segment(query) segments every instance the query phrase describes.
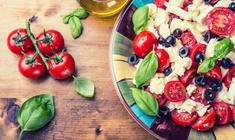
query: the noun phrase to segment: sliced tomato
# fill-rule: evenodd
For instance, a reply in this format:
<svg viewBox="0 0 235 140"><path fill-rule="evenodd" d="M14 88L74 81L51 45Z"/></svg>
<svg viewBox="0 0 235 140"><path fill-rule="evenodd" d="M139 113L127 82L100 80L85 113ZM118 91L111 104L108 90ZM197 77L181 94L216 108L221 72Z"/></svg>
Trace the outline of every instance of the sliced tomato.
<svg viewBox="0 0 235 140"><path fill-rule="evenodd" d="M206 89L202 87L196 87L198 88L194 91L193 92L191 96L190 97L191 99L197 102L199 102L205 105L207 105L211 103L211 101L207 101L206 98L205 100L203 96Z"/></svg>
<svg viewBox="0 0 235 140"><path fill-rule="evenodd" d="M188 126L194 123L197 118L197 113L193 113L191 114L187 112L180 112L177 110L173 110L171 113L171 117L174 122L182 126Z"/></svg>
<svg viewBox="0 0 235 140"><path fill-rule="evenodd" d="M168 2L170 0L154 0L155 3L158 8L166 9L165 2Z"/></svg>
<svg viewBox="0 0 235 140"><path fill-rule="evenodd" d="M185 100L186 96L186 90L183 84L179 81L171 81L167 83L164 88L164 94L165 96L169 101L176 102L180 101Z"/></svg>
<svg viewBox="0 0 235 140"><path fill-rule="evenodd" d="M192 83L193 78L194 78L196 73L196 69L191 69L186 71L185 71L184 75L181 77L180 78L181 83L186 87L191 83Z"/></svg>
<svg viewBox="0 0 235 140"><path fill-rule="evenodd" d="M196 122L192 125L190 126L194 129L200 131L205 131L210 129L214 126L216 118L216 114L214 109L213 108L209 108L211 109L208 109L205 115L201 117L198 118Z"/></svg>
<svg viewBox="0 0 235 140"><path fill-rule="evenodd" d="M181 41L183 45L187 47L192 48L192 46L196 44L197 42L196 38L194 36L190 30L187 30L183 32L180 38Z"/></svg>
<svg viewBox="0 0 235 140"><path fill-rule="evenodd" d="M215 66L213 69L206 73L207 76L213 78L213 79L222 80L222 74L221 70L219 66Z"/></svg>
<svg viewBox="0 0 235 140"><path fill-rule="evenodd" d="M213 105L214 108L216 113L216 123L220 125L224 125L228 123L231 117L231 110L230 108L226 103L222 102L214 102Z"/></svg>
<svg viewBox="0 0 235 140"><path fill-rule="evenodd" d="M192 67L194 68L198 68L196 67L200 64L197 62L196 62L194 58L197 52L202 52L204 55L206 50L206 45L204 44L199 44L200 43L193 45L193 46L190 50L189 58L190 57L192 61Z"/></svg>
<svg viewBox="0 0 235 140"><path fill-rule="evenodd" d="M165 68L166 69L170 64L170 58L168 53L163 49L155 49L155 52L158 58L158 70L156 71L161 72L163 72Z"/></svg>
<svg viewBox="0 0 235 140"><path fill-rule="evenodd" d="M148 88L145 90L150 93L151 93L152 96L155 97L156 100L158 101L158 105L161 106L162 106L166 103L167 99L165 98L164 94L158 94L150 92L150 89Z"/></svg>
<svg viewBox="0 0 235 140"><path fill-rule="evenodd" d="M232 32L235 27L235 14L230 9L223 7L217 7L215 8L209 12L205 20L208 27L211 32L217 35L224 36L228 35Z"/></svg>
<svg viewBox="0 0 235 140"><path fill-rule="evenodd" d="M231 83L233 77L234 79L235 75L235 65L231 67L225 76L223 80L223 81L225 84L227 88L229 88Z"/></svg>
<svg viewBox="0 0 235 140"><path fill-rule="evenodd" d="M232 110L232 114L233 122L235 122L235 105Z"/></svg>

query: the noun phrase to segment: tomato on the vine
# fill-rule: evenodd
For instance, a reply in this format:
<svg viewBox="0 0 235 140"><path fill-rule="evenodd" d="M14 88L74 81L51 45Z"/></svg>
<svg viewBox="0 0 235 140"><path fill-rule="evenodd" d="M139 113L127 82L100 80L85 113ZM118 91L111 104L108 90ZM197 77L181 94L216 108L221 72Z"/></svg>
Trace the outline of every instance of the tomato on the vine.
<svg viewBox="0 0 235 140"><path fill-rule="evenodd" d="M28 36L27 34L27 30L25 29L15 29L17 30L13 30L8 36L7 41L8 48L11 49L9 50L15 54L21 55L23 53L21 52L26 52L33 51L34 49L34 48L33 44L31 40Z"/></svg>
<svg viewBox="0 0 235 140"><path fill-rule="evenodd" d="M179 81L171 81L167 83L164 88L164 94L167 99L172 102L176 102L180 101L185 100L186 96L186 90L183 84Z"/></svg>
<svg viewBox="0 0 235 140"><path fill-rule="evenodd" d="M197 118L197 113L195 113L195 112L191 114L187 112L180 112L176 110L173 110L171 113L171 117L174 122L182 126L188 126L195 122L195 121Z"/></svg>

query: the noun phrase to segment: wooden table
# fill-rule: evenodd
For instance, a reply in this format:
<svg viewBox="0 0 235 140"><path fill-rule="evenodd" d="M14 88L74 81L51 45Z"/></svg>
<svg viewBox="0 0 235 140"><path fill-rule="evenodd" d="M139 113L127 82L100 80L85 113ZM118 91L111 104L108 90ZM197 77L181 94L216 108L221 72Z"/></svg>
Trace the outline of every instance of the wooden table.
<svg viewBox="0 0 235 140"><path fill-rule="evenodd" d="M82 21L84 28L83 36L75 40L71 38L69 26L62 23L62 17L67 13L73 10L79 6L78 2L74 0L0 0L0 68L0 98L19 98L17 99L27 98L40 93L51 93L55 96L56 110L56 117L48 126L36 132L26 134L26 139L38 139L42 140L47 139L65 140L76 139L131 139L135 140L142 139L155 139L138 125L125 110L116 94L111 78L109 67L109 42L114 21L114 19L108 20L97 19L91 16ZM76 94L73 88L71 79L60 81L54 79L47 75L40 79L36 80L25 79L18 71L17 65L19 57L11 53L8 49L6 43L6 39L9 32L20 27L25 27L26 20L33 15L39 16L38 21L32 25L33 31L36 35L45 28L48 29L57 29L62 33L65 39L66 50L74 56L79 74L93 80L96 86L96 95L94 100L88 100ZM95 129L100 126L102 131L98 136L95 131ZM18 132L12 132L12 139L16 136Z"/></svg>

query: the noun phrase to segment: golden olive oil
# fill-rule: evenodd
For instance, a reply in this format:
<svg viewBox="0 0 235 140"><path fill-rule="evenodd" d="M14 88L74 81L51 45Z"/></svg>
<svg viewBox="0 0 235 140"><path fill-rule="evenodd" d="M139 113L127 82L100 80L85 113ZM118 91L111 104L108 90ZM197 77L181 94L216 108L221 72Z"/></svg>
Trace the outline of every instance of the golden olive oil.
<svg viewBox="0 0 235 140"><path fill-rule="evenodd" d="M129 0L80 0L80 5L84 8L91 14L98 17L110 17L118 13L128 4Z"/></svg>

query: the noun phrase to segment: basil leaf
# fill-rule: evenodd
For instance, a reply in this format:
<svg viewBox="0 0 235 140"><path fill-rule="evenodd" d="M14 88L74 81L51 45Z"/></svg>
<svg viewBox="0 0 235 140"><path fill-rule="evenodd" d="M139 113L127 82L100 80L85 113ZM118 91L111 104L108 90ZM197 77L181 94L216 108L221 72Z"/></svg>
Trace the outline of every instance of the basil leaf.
<svg viewBox="0 0 235 140"><path fill-rule="evenodd" d="M158 59L154 51L151 51L144 59L141 63L135 75L136 85L138 87L142 86L144 84L153 77L157 70L158 66Z"/></svg>
<svg viewBox="0 0 235 140"><path fill-rule="evenodd" d="M197 73L205 73L209 71L214 68L215 65L217 60L215 57L209 57L209 58L204 60L199 66L197 70Z"/></svg>
<svg viewBox="0 0 235 140"><path fill-rule="evenodd" d="M68 24L69 20L72 16L73 15L69 14L63 17L63 22L64 24Z"/></svg>
<svg viewBox="0 0 235 140"><path fill-rule="evenodd" d="M51 121L53 119L55 112L53 97L52 95L48 94L42 94L40 95L39 95L32 97L23 103L17 115L17 118L19 123L21 127L21 130L19 138L20 139L24 131L33 131L37 130L41 128Z"/></svg>
<svg viewBox="0 0 235 140"><path fill-rule="evenodd" d="M145 29L146 26L148 21L149 12L149 8L145 6L138 8L134 13L132 19L132 21L134 25L134 32L137 34Z"/></svg>
<svg viewBox="0 0 235 140"><path fill-rule="evenodd" d="M80 7L81 8L77 8L72 14L80 19L84 19L88 17L89 14L88 13L85 9Z"/></svg>
<svg viewBox="0 0 235 140"><path fill-rule="evenodd" d="M230 53L234 48L234 45L232 41L228 38L225 38L219 42L215 45L214 54L214 55L217 59L221 59L225 57L226 57L226 55Z"/></svg>
<svg viewBox="0 0 235 140"><path fill-rule="evenodd" d="M158 103L154 97L150 94L149 93L144 91L145 90L142 90L135 88L130 89L132 90L133 97L136 103L145 114L152 116L158 116L158 109L159 111Z"/></svg>
<svg viewBox="0 0 235 140"><path fill-rule="evenodd" d="M94 96L94 90L95 88L94 83L90 80L86 78L82 77L77 77L79 78L74 77L73 84L76 92L85 97L86 97L90 98Z"/></svg>
<svg viewBox="0 0 235 140"><path fill-rule="evenodd" d="M82 26L80 19L75 16L73 16L69 19L69 23L72 36L75 40L77 38L81 35L83 27Z"/></svg>

